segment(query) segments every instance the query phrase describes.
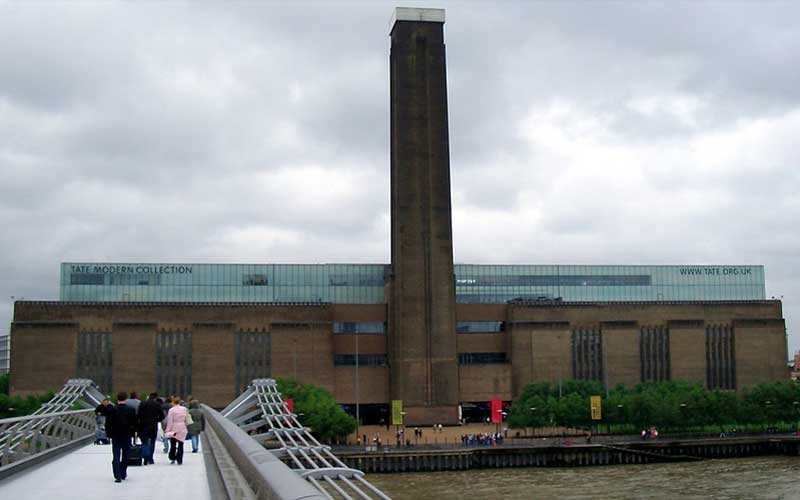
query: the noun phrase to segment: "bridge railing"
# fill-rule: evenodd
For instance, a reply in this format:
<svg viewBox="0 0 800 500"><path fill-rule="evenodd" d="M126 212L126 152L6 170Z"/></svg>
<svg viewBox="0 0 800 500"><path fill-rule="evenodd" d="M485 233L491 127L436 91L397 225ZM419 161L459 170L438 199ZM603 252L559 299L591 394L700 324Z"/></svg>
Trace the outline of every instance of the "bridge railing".
<svg viewBox="0 0 800 500"><path fill-rule="evenodd" d="M64 411L38 415L0 419L0 468L4 467L18 461L49 450L70 442L93 435L95 430L95 417L93 409Z"/></svg>
<svg viewBox="0 0 800 500"><path fill-rule="evenodd" d="M41 462L89 441L96 428L94 410L104 397L90 379L70 379L48 402L44 403L31 415L0 420L0 479L19 471L35 463Z"/></svg>
<svg viewBox="0 0 800 500"><path fill-rule="evenodd" d="M206 418L206 422L225 449L225 455L229 456L239 473L241 478L245 480L257 498L280 500L291 500L302 499L307 500L326 499L327 497L298 475L237 425L206 405L201 405ZM214 450L215 458L220 461L219 450ZM236 488L227 487L229 491Z"/></svg>
<svg viewBox="0 0 800 500"><path fill-rule="evenodd" d="M271 453L285 461L289 470L312 485L326 498L362 499L367 500L374 499L389 500L388 496L366 480L362 471L349 467L332 452L330 447L319 442L308 429L301 424L297 415L290 411L277 387L277 382L273 379L254 379L248 389L220 412L223 416L259 442L271 446Z"/></svg>

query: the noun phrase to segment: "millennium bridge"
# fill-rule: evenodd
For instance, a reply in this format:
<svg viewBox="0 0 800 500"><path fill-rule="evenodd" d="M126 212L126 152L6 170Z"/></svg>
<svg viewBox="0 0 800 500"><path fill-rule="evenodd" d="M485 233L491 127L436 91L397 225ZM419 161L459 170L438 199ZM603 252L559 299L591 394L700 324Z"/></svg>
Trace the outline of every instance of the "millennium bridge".
<svg viewBox="0 0 800 500"><path fill-rule="evenodd" d="M327 446L321 443L302 425L281 396L273 379L254 379L247 390L220 412L201 404L206 421L200 453L185 453L182 467L171 466L164 457L152 466L130 469L127 480L121 485L111 480L110 447L95 445L95 409L105 397L90 379L70 379L53 397L33 414L23 417L0 419L0 498L17 500L40 499L136 499L168 496L177 498L246 500L255 499L293 500L336 499L386 499L390 498L365 479L363 472L349 467Z"/></svg>

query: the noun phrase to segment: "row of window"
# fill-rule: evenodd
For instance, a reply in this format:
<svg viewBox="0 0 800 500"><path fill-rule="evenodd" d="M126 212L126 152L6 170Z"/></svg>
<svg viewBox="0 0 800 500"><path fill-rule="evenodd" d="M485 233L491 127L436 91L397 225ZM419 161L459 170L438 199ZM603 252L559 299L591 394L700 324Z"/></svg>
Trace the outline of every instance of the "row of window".
<svg viewBox="0 0 800 500"><path fill-rule="evenodd" d="M462 353L458 355L458 359L459 365L471 365L494 364L508 363L506 353L494 353Z"/></svg>
<svg viewBox="0 0 800 500"><path fill-rule="evenodd" d="M356 356L355 354L340 354L338 355L334 355L334 366L354 366L357 364L360 366L387 366L387 356L382 354L360 354Z"/></svg>
<svg viewBox="0 0 800 500"><path fill-rule="evenodd" d="M381 322L334 322L333 331L336 334L382 334L386 332L385 323Z"/></svg>
<svg viewBox="0 0 800 500"><path fill-rule="evenodd" d="M454 283L458 286L621 286L648 286L652 284L652 278L648 275L511 275L507 276L491 276L457 277ZM148 273L120 273L110 274L90 272L72 272L70 276L70 284L75 285L161 285L161 275ZM331 286L385 286L385 280L382 276L368 275L330 274L327 283ZM269 279L265 273L243 274L241 280L242 286L269 286ZM312 285L316 283L290 283L294 285Z"/></svg>
<svg viewBox="0 0 800 500"><path fill-rule="evenodd" d="M652 284L652 279L650 275L493 275L479 275L467 277L456 276L456 286L648 286Z"/></svg>
<svg viewBox="0 0 800 500"><path fill-rule="evenodd" d="M333 332L336 334L382 334L386 333L386 323L380 322L334 322ZM498 333L505 331L505 322L499 321L458 321L456 327L457 333Z"/></svg>
<svg viewBox="0 0 800 500"><path fill-rule="evenodd" d="M380 322L334 322L333 331L336 334L386 334L386 323ZM458 321L456 327L457 333L462 333L466 334L473 333L497 333L505 331L505 322L499 321Z"/></svg>
<svg viewBox="0 0 800 500"><path fill-rule="evenodd" d="M71 275L60 290L60 299L64 301L84 301L189 302L323 302L357 304L385 304L384 286L335 285L280 285L265 277L251 276L238 278L242 281L235 284L165 284L161 275L113 275L113 286L100 280L111 280L103 275ZM500 304L521 302L526 303L605 301L735 300L759 300L764 298L763 288L756 285L690 285L682 286L655 285L651 286L569 286L549 287L473 286L456 288L455 302L465 304L488 303Z"/></svg>
<svg viewBox="0 0 800 500"><path fill-rule="evenodd" d="M155 274L127 273L113 274L83 272L70 274L70 285L77 285L161 285L161 275ZM363 275L352 276L343 274L329 276L328 282L329 286L378 286L383 287L385 283L382 277ZM269 280L266 274L244 274L241 281L243 286L269 286ZM302 285L305 283L293 283L290 285ZM205 285L209 286L225 286L223 285Z"/></svg>
<svg viewBox="0 0 800 500"><path fill-rule="evenodd" d="M654 283L650 274L626 275L605 275L578 274L574 275L488 275L464 276L456 275L456 287L485 287L538 286L558 287L563 286L650 286ZM70 276L70 284L75 285L161 285L161 274L145 273L122 273L72 272ZM329 274L327 281L329 286L385 286L385 278L380 274L339 274ZM266 273L242 274L241 284L245 286L268 286L270 281ZM282 285L321 285L325 281L319 282L318 278L313 280L301 279L280 280ZM204 283L211 286L215 283Z"/></svg>
<svg viewBox="0 0 800 500"><path fill-rule="evenodd" d="M456 327L456 331L459 333L495 333L504 331L504 327L505 323L500 321L458 321Z"/></svg>
<svg viewBox="0 0 800 500"><path fill-rule="evenodd" d="M192 390L192 333L188 331L176 332L160 332L156 337L156 389L163 394L189 394ZM736 374L734 344L734 332L730 325L709 325L706 329L706 383L709 388L736 389ZM253 378L271 377L271 333L237 332L235 343L235 393L240 393ZM113 387L112 372L112 334L107 332L97 333L80 332L78 336L77 349L77 376L93 379L105 391ZM594 327L576 329L571 332L570 345L573 372L572 377L577 380L604 380L603 332ZM663 326L641 328L639 342L642 381L658 381L671 380L669 330ZM388 366L387 356L383 354L335 354L333 361L335 366ZM505 352L458 353L458 365L504 364L510 362ZM374 333L383 329L384 323L336 323L339 333ZM480 329L501 328L500 322L471 322L488 324L474 327Z"/></svg>

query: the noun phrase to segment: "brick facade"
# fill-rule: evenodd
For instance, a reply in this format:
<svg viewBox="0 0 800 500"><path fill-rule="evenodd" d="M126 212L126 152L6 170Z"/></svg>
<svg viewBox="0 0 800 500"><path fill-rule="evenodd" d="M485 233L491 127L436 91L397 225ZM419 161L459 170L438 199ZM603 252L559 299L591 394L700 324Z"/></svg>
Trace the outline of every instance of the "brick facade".
<svg viewBox="0 0 800 500"><path fill-rule="evenodd" d="M340 403L355 403L355 366L334 366L334 355L355 355L356 336L360 355L388 355L386 334L333 334L334 321L386 322L386 307L373 305L161 304L76 304L52 302L16 302L11 334L13 365L11 388L14 394L34 393L60 387L66 379L77 376L77 339L81 332L111 332L113 390L153 391L167 360L159 360L158 335L183 333L192 342L182 347L190 358L190 389L193 396L216 407L224 406L237 395L234 373L244 373L244 367L237 367L236 335L247 332L268 335L269 362L259 366L271 376L287 376L328 388ZM510 401L530 382L556 383L573 378L572 332L577 329L592 329L601 332L603 373L607 373L609 384L636 384L642 380L640 338L643 327L668 332L669 370L670 378L706 384L708 375L706 334L708 325L729 325L733 341L735 388L788 378L785 330L779 301L757 301L753 302L683 303L504 305L458 305L458 320L504 320L504 332L456 335L458 353L504 354L508 362L460 365L458 371L458 401L485 401L495 397ZM389 366L359 366L359 403L364 404L389 404L390 398ZM442 423L449 407L441 406L415 418L437 417ZM413 424L416 410L407 411L407 421Z"/></svg>

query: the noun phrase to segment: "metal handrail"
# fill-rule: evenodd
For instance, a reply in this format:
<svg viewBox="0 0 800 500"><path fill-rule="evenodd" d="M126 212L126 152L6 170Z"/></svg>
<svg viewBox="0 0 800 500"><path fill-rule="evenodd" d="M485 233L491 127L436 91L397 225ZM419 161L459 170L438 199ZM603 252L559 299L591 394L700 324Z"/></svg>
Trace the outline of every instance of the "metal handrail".
<svg viewBox="0 0 800 500"><path fill-rule="evenodd" d="M232 460L252 489L259 498L279 500L322 500L327 498L308 482L299 476L248 434L215 410L203 404L201 406L208 424L225 447Z"/></svg>
<svg viewBox="0 0 800 500"><path fill-rule="evenodd" d="M47 402L42 404L32 415L0 419L0 477L4 477L27 466L35 456L38 461L44 456L53 456L72 446L82 443L95 432L96 427L94 407L100 403L104 396L90 379L71 379ZM72 410L76 405L85 409Z"/></svg>
<svg viewBox="0 0 800 500"><path fill-rule="evenodd" d="M251 437L260 441L276 441L279 448L271 450L273 453L284 458L294 472L305 479L327 498L331 499L338 494L341 498L350 499L357 497L366 500L374 498L389 500L388 496L366 480L362 471L349 467L331 451L331 447L320 443L299 421L296 414L292 413L277 388L275 379L255 379L244 393L234 400L221 414L244 431L261 432Z"/></svg>
<svg viewBox="0 0 800 500"><path fill-rule="evenodd" d="M36 414L24 416L0 419L0 426L24 421L29 421L46 419L56 417L89 413L94 413L94 409L83 409L79 410L71 410L48 414Z"/></svg>

